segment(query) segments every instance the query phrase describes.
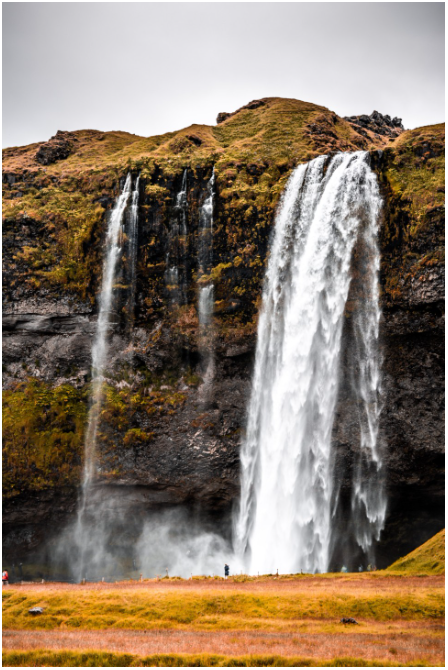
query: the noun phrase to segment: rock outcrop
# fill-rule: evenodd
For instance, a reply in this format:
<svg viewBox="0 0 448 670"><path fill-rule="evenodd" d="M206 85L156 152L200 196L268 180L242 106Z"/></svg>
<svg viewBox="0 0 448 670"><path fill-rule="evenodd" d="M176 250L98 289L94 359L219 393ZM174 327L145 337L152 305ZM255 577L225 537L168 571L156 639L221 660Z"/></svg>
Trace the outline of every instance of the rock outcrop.
<svg viewBox="0 0 448 670"><path fill-rule="evenodd" d="M375 136L384 136L388 138L397 138L404 130L402 123L402 119L395 117L393 119L388 115L383 115L375 110L370 116L366 115L344 117L344 119L352 125L358 133L368 138L369 136L368 130Z"/></svg>
<svg viewBox="0 0 448 670"><path fill-rule="evenodd" d="M44 165L48 165L67 158L72 153L73 147L73 143L77 141L75 136L71 133L64 131L57 131L56 135L52 137L49 141L41 145L35 156L36 161Z"/></svg>

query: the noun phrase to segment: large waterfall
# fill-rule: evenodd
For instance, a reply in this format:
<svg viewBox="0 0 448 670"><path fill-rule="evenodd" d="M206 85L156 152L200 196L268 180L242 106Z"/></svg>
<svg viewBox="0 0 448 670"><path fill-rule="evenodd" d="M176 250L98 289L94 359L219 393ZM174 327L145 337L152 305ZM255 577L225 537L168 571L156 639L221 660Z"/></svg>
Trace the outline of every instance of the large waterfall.
<svg viewBox="0 0 448 670"><path fill-rule="evenodd" d="M332 432L337 399L344 314L352 276L352 257L355 246L360 244L367 264L362 275L363 289L353 316L356 346L353 351L353 379L360 420L360 444L353 447L359 455L353 478L352 514L359 544L366 552L383 527L386 509L381 474L382 463L377 443L378 434L380 379L378 344L379 317L378 294L379 253L377 243L378 220L381 202L376 177L369 167L367 153L340 154L330 159L322 156L294 171L284 192L276 220L259 321L256 358L245 440L241 452L241 499L234 530L235 552L243 558L249 573L328 571L334 505L334 454L332 448Z"/></svg>

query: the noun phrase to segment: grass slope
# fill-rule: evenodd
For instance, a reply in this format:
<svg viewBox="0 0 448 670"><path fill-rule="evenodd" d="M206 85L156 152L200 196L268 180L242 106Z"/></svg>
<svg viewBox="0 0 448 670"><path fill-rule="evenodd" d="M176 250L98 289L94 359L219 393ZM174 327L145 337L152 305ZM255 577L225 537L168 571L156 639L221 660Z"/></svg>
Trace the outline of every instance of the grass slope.
<svg viewBox="0 0 448 670"><path fill-rule="evenodd" d="M388 568L388 571L410 574L443 574L445 571L445 528L432 538L406 556L399 559Z"/></svg>

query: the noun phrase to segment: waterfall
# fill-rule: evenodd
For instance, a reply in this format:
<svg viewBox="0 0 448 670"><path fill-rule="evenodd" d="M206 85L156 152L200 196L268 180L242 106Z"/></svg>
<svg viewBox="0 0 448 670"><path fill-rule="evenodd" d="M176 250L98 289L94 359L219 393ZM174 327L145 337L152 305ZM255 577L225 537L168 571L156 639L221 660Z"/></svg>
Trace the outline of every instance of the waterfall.
<svg viewBox="0 0 448 670"><path fill-rule="evenodd" d="M188 205L187 200L187 169L184 169L182 180L181 189L177 195L176 202L176 209L180 212L181 216L181 232L182 236L187 236L187 209Z"/></svg>
<svg viewBox="0 0 448 670"><path fill-rule="evenodd" d="M85 443L84 453L85 457L84 465L83 488L87 487L93 477L95 469L96 447L96 442L102 399L102 388L105 368L108 356L108 336L114 324L112 320L113 310L113 290L118 259L121 253L123 216L131 193L131 174L128 173L123 189L110 215L106 237L102 282L99 304L99 311L95 336L92 348L92 390Z"/></svg>
<svg viewBox="0 0 448 670"><path fill-rule="evenodd" d="M187 273L187 255L186 251L187 237L187 212L188 208L187 193L187 169L184 169L182 178L181 189L177 194L175 208L176 218L172 218L170 224L170 233L171 239L169 245L170 249L166 256L166 283L170 293L171 303L175 305L181 305L187 303L187 289L186 285Z"/></svg>
<svg viewBox="0 0 448 670"><path fill-rule="evenodd" d="M355 466L351 503L353 532L357 543L369 557L371 564L374 558L370 553L374 539L379 540L386 516L386 499L383 488L384 468L379 447L379 428L381 388L381 377L380 372L381 362L378 344L380 319L379 298L379 280L380 256L377 239L377 229L375 225L367 226L361 231L360 260L360 268L364 280L358 287L358 292L355 312L353 317L354 349L353 383L358 401L360 436L360 448Z"/></svg>
<svg viewBox="0 0 448 670"><path fill-rule="evenodd" d="M368 304L358 309L355 324L358 370L355 386L362 419L358 466L354 474L352 512L362 524L356 539L366 548L384 524L385 506L380 474L382 464L377 442L379 410L378 297L378 275L379 255L376 241L380 200L377 181L367 162L367 153L340 154L329 160L323 156L297 168L291 176L280 203L266 277L258 329L256 357L245 439L241 453L241 498L234 526L234 549L244 560L250 573L328 571L331 534L334 463L331 440L338 391L340 356L344 313L351 280L351 260L355 243L361 238L367 247L368 269L362 280L367 283ZM369 471L371 480L364 478Z"/></svg>
<svg viewBox="0 0 448 670"><path fill-rule="evenodd" d="M80 578L85 576L84 572L87 562L90 566L95 564L95 557L102 561L107 532L101 525L100 518L103 512L101 495L94 495L93 482L97 466L96 457L96 444L103 398L103 389L104 375L108 360L109 348L109 336L115 324L113 318L114 312L114 284L116 280L118 261L121 255L123 242L122 222L131 192L131 174L128 172L123 189L110 215L106 237L101 291L99 303L99 311L95 336L92 348L92 387L87 427L84 446L84 467L82 483L82 494L78 513L78 517L73 536L74 542L80 553L78 573ZM130 247L136 253L136 241L138 194L138 178L132 197L132 204L130 217L131 225L130 236L133 241ZM94 536L86 517L92 514L88 507L92 508L96 528ZM135 285L135 262L133 262L132 277Z"/></svg>
<svg viewBox="0 0 448 670"><path fill-rule="evenodd" d="M129 324L132 329L134 321L135 315L136 290L137 276L138 233L138 212L140 175L138 175L132 194L129 215L128 242L128 251L129 275L130 279L129 284L130 295L129 300Z"/></svg>
<svg viewBox="0 0 448 670"><path fill-rule="evenodd" d="M207 195L200 210L199 223L199 230L198 259L199 269L198 273L199 289L198 304L200 349L204 373L205 388L207 389L213 377L214 362L213 355L213 328L212 319L214 303L214 287L209 275L213 266L213 219L215 172L213 168L211 177L207 184Z"/></svg>

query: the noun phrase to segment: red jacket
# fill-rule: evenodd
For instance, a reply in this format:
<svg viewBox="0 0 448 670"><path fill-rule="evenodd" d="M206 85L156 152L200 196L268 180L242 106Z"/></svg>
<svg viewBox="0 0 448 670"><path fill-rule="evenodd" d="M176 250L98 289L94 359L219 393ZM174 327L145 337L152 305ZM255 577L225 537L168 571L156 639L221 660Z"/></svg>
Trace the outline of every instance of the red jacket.
<svg viewBox="0 0 448 670"><path fill-rule="evenodd" d="M2 575L2 581L8 581L9 579L8 572L6 571L4 571Z"/></svg>

